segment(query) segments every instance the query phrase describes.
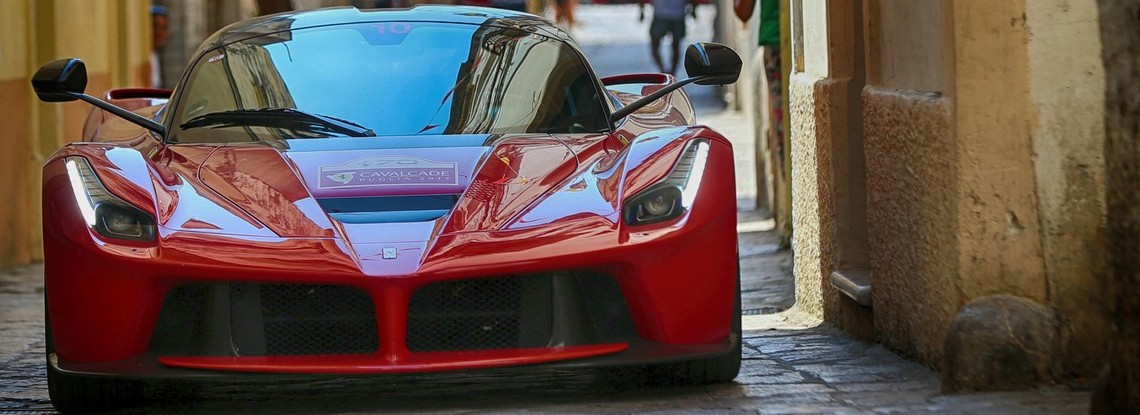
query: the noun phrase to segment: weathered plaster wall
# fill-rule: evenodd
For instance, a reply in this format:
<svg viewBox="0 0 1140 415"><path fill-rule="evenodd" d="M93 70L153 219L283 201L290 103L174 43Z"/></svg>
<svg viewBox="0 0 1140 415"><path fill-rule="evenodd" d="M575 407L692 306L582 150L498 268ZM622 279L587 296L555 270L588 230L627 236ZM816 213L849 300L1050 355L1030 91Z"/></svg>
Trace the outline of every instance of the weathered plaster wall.
<svg viewBox="0 0 1140 415"><path fill-rule="evenodd" d="M994 1L984 0L958 0L953 2L954 64L955 157L958 163L957 204L958 224L959 276L961 296L968 300L994 294L1008 294L1046 303L1046 289L1035 185L1036 171L1033 164L1032 115L1030 111L1025 0Z"/></svg>
<svg viewBox="0 0 1140 415"><path fill-rule="evenodd" d="M944 91L943 79L952 69L947 66L943 52L946 48L939 47L943 41L944 13L938 2L905 0L867 0L867 42L870 52L868 60L868 78L876 85L902 90L927 91Z"/></svg>
<svg viewBox="0 0 1140 415"><path fill-rule="evenodd" d="M868 223L873 284L875 330L880 341L886 346L918 359L925 364L937 368L942 360L942 345L948 328L963 300L958 289L957 187L958 167L951 156L955 153L952 131L952 108L949 100L939 94L867 87L863 93L868 183Z"/></svg>
<svg viewBox="0 0 1140 415"><path fill-rule="evenodd" d="M827 2L821 1L806 1L801 4L802 13L798 18L802 21L803 27L800 42L802 46L802 57L803 63L802 70L797 71L811 75L817 78L823 78L828 76L829 63Z"/></svg>
<svg viewBox="0 0 1140 415"><path fill-rule="evenodd" d="M1101 368L1110 334L1108 322L1101 308L1089 306L1101 302L1104 294L1101 282L1106 272L1104 157L1104 102L1105 84L1095 0L1033 0L1025 3L1029 35L1028 47L1030 94L1034 112L1033 132L1036 176L1049 300L1058 313L1061 374L1094 377Z"/></svg>

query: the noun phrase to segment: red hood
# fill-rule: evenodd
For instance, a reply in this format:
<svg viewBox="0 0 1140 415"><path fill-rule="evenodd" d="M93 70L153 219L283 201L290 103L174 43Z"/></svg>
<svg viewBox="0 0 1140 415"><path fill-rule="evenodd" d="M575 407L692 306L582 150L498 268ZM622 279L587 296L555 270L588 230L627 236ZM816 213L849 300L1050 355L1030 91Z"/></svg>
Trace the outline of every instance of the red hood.
<svg viewBox="0 0 1140 415"><path fill-rule="evenodd" d="M497 140L492 146L413 148L367 148L355 143L353 149L283 149L262 145L221 146L204 160L199 171L200 181L282 237L327 237L345 240L344 247L367 276L406 275L418 270L435 241L441 234L496 230L505 227L534 201L554 188L577 168L576 156L565 144L548 136L516 136ZM421 195L427 194L457 194L457 201L450 213L435 220L388 223L343 223L330 218L318 201L325 198ZM385 250L397 252L396 258L386 257ZM371 176L373 181L362 180L362 176Z"/></svg>
<svg viewBox="0 0 1140 415"><path fill-rule="evenodd" d="M391 238L377 236L388 232L353 232L358 228L390 227L403 229L395 239L428 241L437 233L498 230L536 199L550 190L577 168L576 158L566 145L547 136L515 136L498 140L490 146L398 148L383 148L382 144L369 146L367 141L356 141L347 149L344 145L324 146L307 145L302 149L257 145L232 145L219 147L202 162L198 175L202 183L225 198L281 237L341 237L351 242L390 242ZM424 230L411 231L408 224L343 224L331 219L318 202L322 198L422 195L460 194L452 212Z"/></svg>

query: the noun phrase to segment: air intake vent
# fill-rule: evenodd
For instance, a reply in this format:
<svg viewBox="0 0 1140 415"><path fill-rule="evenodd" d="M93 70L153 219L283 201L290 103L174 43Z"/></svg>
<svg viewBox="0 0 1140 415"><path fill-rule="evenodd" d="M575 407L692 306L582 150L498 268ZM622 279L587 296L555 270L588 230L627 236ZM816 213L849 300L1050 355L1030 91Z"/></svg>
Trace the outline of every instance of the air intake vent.
<svg viewBox="0 0 1140 415"><path fill-rule="evenodd" d="M410 302L407 335L407 345L410 351L470 350L543 346L547 338L528 344L520 341L522 282L521 277L509 277L445 282L428 285L416 291Z"/></svg>
<svg viewBox="0 0 1140 415"><path fill-rule="evenodd" d="M302 284L234 283L196 283L177 287L167 295L152 338L151 350L159 355L176 356L243 356L365 354L375 353L380 346L373 301L366 292L351 286Z"/></svg>
<svg viewBox="0 0 1140 415"><path fill-rule="evenodd" d="M368 294L352 287L327 285L297 285L263 284L261 290L266 355L299 355L372 353L378 349L378 337L373 304Z"/></svg>

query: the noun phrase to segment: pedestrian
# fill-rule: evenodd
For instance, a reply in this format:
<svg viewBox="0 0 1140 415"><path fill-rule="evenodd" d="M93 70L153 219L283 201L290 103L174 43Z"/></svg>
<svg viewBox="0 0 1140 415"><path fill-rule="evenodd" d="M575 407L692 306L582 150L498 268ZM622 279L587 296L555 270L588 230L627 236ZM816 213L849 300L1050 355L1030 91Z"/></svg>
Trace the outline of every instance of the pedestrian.
<svg viewBox="0 0 1140 415"><path fill-rule="evenodd" d="M686 25L685 18L687 13L696 19L696 0L646 0L639 0L639 21L645 21L645 3L649 1L653 2L653 17L649 27L651 52L654 61L661 72L675 75L679 60L680 46L682 40L686 34ZM661 41L667 33L671 38L671 47L670 64L667 68L663 63L660 51Z"/></svg>
<svg viewBox="0 0 1140 415"><path fill-rule="evenodd" d="M150 58L151 80L151 86L154 88L163 88L159 55L158 51L164 46L169 37L169 30L168 11L166 7L159 5L152 5L150 10L152 21L152 52Z"/></svg>
<svg viewBox="0 0 1140 415"><path fill-rule="evenodd" d="M760 13L759 37L758 41L763 59L765 80L767 85L767 113L762 116L767 126L766 137L767 143L766 147L771 150L771 160L769 164L773 170L784 171L783 167L787 161L784 157L785 136L784 125L784 119L787 112L787 106L784 97L784 83L782 73L779 0L760 0Z"/></svg>
<svg viewBox="0 0 1140 415"><path fill-rule="evenodd" d="M554 0L555 22L566 31L570 31L575 25L574 11L576 7L577 0Z"/></svg>

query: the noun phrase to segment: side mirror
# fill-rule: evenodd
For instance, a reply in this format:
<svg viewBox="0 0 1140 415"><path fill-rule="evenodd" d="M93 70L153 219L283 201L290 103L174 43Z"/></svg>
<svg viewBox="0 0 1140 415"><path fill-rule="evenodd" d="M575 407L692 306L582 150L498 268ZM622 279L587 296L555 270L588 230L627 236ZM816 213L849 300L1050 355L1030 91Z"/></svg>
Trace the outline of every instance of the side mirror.
<svg viewBox="0 0 1140 415"><path fill-rule="evenodd" d="M93 97L84 93L88 80L85 65L81 60L72 58L53 61L42 66L33 76L31 80L32 86L39 99L44 102L65 102L77 100L82 100L142 127L162 135L166 134L165 128L160 124L108 102Z"/></svg>
<svg viewBox="0 0 1140 415"><path fill-rule="evenodd" d="M688 84L693 83L700 85L724 85L734 83L738 79L742 64L740 57L729 47L721 44L706 42L698 42L687 47L685 55L685 68L688 78L665 86L611 113L610 118L611 122L616 122L652 102Z"/></svg>
<svg viewBox="0 0 1140 415"><path fill-rule="evenodd" d="M684 63L686 72L690 78L700 78L694 82L699 85L724 85L734 83L738 79L742 64L740 57L730 48L721 44L705 42L699 42L687 46Z"/></svg>
<svg viewBox="0 0 1140 415"><path fill-rule="evenodd" d="M44 102L65 102L77 100L78 96L84 93L88 79L85 64L77 59L61 59L43 65L34 75L31 80L32 86L39 99Z"/></svg>

